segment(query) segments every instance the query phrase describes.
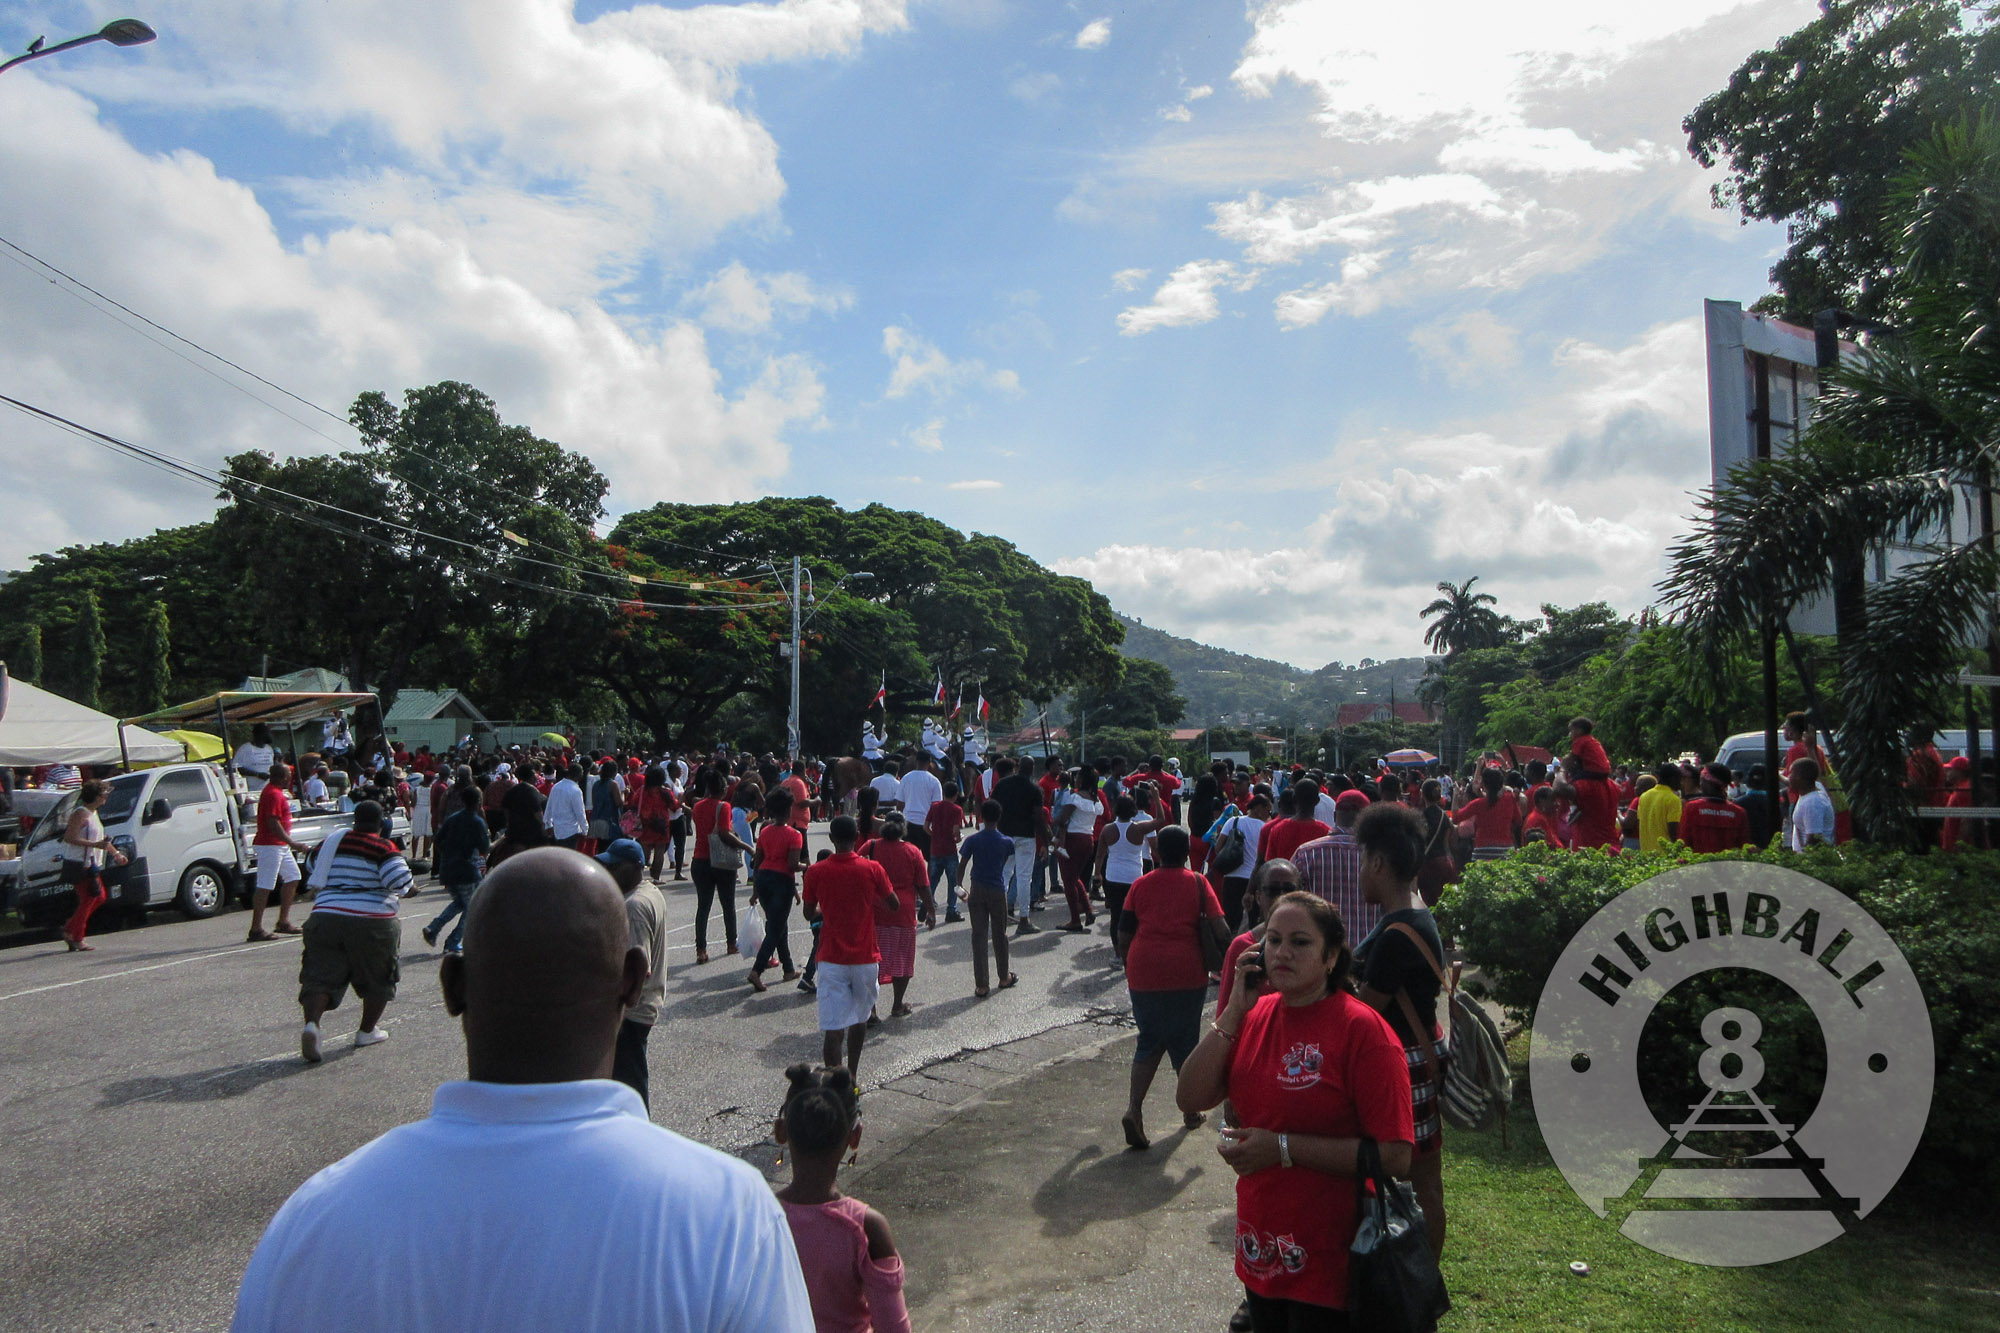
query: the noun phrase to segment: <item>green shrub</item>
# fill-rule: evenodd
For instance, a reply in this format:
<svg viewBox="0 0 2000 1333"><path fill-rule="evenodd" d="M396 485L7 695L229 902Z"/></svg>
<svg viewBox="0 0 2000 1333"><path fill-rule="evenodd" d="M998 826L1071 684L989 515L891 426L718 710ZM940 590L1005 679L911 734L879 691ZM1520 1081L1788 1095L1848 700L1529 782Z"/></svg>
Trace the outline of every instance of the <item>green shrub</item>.
<svg viewBox="0 0 2000 1333"><path fill-rule="evenodd" d="M1766 861L1811 875L1857 901L1886 929L1909 963L1928 1003L1935 1045L1936 1076L1925 1138L1912 1172L1955 1197L1987 1199L2000 1185L2000 931L2000 853L1918 854L1852 845L1797 855L1761 849L1701 857L1677 847L1650 854L1570 853L1530 847L1502 861L1472 863L1439 903L1439 921L1481 973L1486 993L1516 1017L1530 1019L1544 983L1569 941L1601 906L1643 879L1681 865L1708 860ZM1824 1071L1807 1068L1811 1044L1780 1041L1764 1048L1774 1085L1815 1089ZM1672 1102L1678 1093L1659 1071L1641 1071L1649 1098ZM1696 989L1672 998L1691 1013L1704 1010L1710 999Z"/></svg>

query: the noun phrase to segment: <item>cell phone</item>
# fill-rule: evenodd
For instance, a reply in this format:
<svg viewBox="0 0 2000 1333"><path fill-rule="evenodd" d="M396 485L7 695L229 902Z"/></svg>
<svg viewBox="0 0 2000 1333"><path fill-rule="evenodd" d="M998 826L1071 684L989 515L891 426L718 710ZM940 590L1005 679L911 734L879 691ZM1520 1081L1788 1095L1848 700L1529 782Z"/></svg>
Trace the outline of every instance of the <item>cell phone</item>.
<svg viewBox="0 0 2000 1333"><path fill-rule="evenodd" d="M1266 979L1266 973L1263 963L1263 952L1260 948L1247 951L1247 955L1252 961L1245 971L1246 980L1259 981Z"/></svg>

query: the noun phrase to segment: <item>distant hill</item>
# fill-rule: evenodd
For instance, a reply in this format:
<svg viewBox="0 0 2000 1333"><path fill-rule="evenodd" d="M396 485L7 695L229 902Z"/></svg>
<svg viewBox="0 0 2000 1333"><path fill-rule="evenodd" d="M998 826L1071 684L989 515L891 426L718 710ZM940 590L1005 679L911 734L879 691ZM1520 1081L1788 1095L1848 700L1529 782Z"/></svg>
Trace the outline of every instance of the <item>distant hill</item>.
<svg viewBox="0 0 2000 1333"><path fill-rule="evenodd" d="M1335 662L1311 672L1280 662L1229 651L1162 631L1121 615L1127 634L1122 649L1126 655L1158 662L1173 672L1179 691L1190 701L1182 726L1274 724L1328 726L1338 705L1357 699L1413 700L1426 667L1426 658L1412 657L1350 665Z"/></svg>

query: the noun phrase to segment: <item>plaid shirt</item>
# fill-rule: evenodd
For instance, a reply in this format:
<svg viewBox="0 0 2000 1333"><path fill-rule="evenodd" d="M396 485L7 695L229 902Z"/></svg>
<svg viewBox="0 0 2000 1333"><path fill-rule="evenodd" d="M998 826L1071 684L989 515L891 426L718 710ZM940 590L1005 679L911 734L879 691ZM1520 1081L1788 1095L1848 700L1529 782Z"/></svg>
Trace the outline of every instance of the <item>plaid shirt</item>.
<svg viewBox="0 0 2000 1333"><path fill-rule="evenodd" d="M1363 899L1360 884L1361 849L1348 831L1336 828L1332 835L1301 845L1290 858L1298 868L1303 888L1332 903L1346 927L1350 946L1357 944L1371 932L1382 915L1381 907Z"/></svg>

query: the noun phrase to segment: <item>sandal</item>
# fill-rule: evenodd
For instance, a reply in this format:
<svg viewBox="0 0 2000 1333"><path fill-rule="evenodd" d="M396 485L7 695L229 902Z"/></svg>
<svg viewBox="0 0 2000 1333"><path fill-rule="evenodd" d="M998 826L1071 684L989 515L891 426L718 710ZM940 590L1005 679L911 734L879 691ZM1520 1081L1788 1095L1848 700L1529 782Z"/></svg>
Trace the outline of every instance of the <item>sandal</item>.
<svg viewBox="0 0 2000 1333"><path fill-rule="evenodd" d="M278 923L274 930L276 935L302 935L302 929L288 922Z"/></svg>
<svg viewBox="0 0 2000 1333"><path fill-rule="evenodd" d="M758 973L754 971L749 974L748 983L755 993L764 993L768 989Z"/></svg>
<svg viewBox="0 0 2000 1333"><path fill-rule="evenodd" d="M1009 973L1004 979L1000 981L998 988L1002 989L1014 987L1017 984L1019 979L1016 974Z"/></svg>
<svg viewBox="0 0 2000 1333"><path fill-rule="evenodd" d="M272 941L277 937L268 930L253 929L246 934L246 943L258 943Z"/></svg>
<svg viewBox="0 0 2000 1333"><path fill-rule="evenodd" d="M1128 1114L1120 1119L1128 1149L1142 1151L1150 1148L1150 1141L1144 1133L1140 1121L1134 1116Z"/></svg>
<svg viewBox="0 0 2000 1333"><path fill-rule="evenodd" d="M975 999L986 999L990 993L989 987L976 987L974 993Z"/></svg>

